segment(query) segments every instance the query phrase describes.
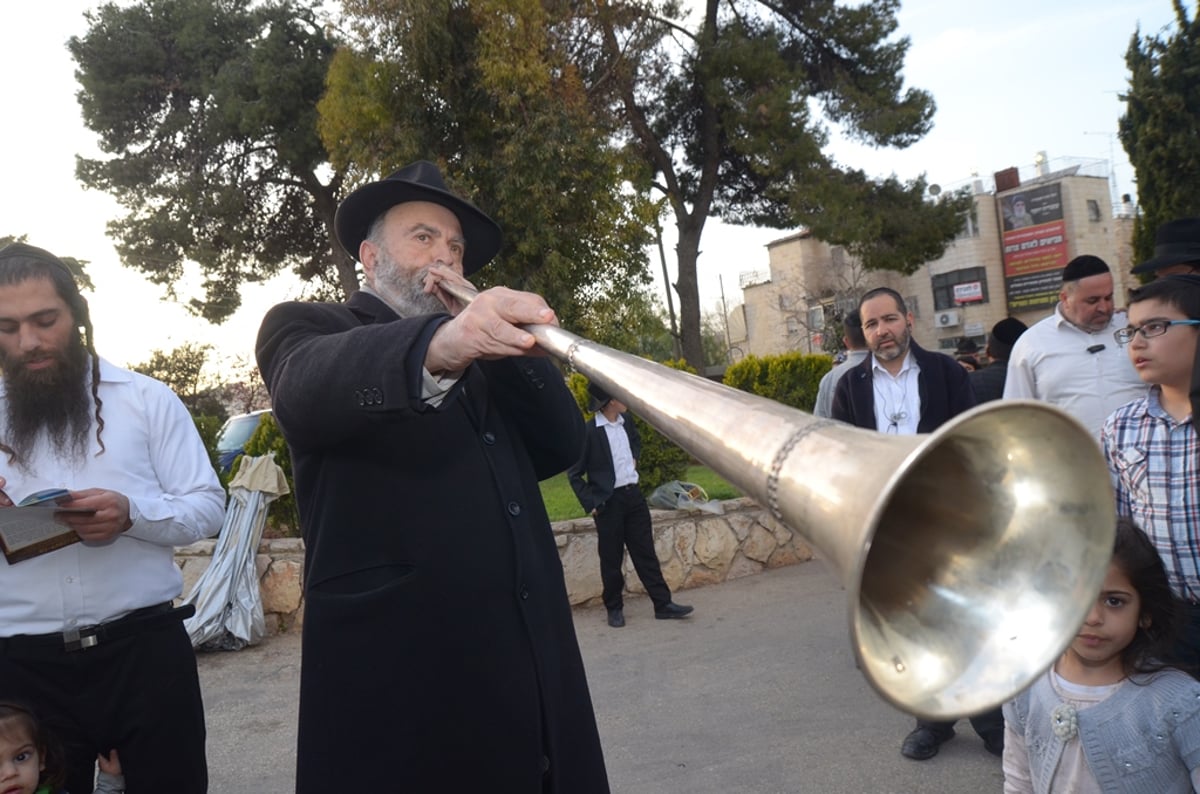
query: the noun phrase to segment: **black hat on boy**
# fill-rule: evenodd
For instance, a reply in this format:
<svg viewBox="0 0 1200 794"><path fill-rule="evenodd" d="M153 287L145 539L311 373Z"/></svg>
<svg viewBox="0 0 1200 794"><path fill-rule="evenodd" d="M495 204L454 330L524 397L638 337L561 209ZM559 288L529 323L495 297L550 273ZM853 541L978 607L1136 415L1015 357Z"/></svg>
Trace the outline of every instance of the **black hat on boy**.
<svg viewBox="0 0 1200 794"><path fill-rule="evenodd" d="M335 216L336 235L340 244L353 258L358 259L360 246L375 220L395 205L412 201L423 201L441 205L454 213L460 223L466 244L463 263L463 274L469 276L491 261L499 250L501 243L501 228L477 207L449 191L437 166L427 161L418 161L402 168L384 179L364 185L353 192L340 203Z"/></svg>
<svg viewBox="0 0 1200 794"><path fill-rule="evenodd" d="M594 382L589 382L587 386L587 391L590 398L589 410L596 412L601 410L614 398Z"/></svg>

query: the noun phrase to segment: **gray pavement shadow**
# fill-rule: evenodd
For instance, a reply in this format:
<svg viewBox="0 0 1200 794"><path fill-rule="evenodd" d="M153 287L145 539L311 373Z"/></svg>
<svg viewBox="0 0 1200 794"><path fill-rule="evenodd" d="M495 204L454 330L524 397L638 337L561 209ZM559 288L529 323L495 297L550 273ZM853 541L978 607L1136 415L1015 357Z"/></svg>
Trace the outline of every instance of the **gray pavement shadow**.
<svg viewBox="0 0 1200 794"><path fill-rule="evenodd" d="M678 601L696 606L694 617L677 621L656 621L648 598L627 598L625 629L608 628L602 607L575 609L575 623L586 668L614 794L986 794L1003 790L1000 760L988 754L965 720L935 759L918 763L900 757L898 746L914 721L879 698L855 668L848 636L846 594L822 562L815 561L675 594ZM296 699L299 669L299 636L286 634L239 652L200 654L199 665L208 721L208 752L211 794L285 794L293 790Z"/></svg>

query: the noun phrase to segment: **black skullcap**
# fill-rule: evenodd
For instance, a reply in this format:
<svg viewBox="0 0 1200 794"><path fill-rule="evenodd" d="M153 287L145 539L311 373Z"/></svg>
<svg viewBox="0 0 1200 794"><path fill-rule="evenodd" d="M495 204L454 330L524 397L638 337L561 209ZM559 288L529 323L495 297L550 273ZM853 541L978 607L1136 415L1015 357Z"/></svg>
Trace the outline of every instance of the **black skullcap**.
<svg viewBox="0 0 1200 794"><path fill-rule="evenodd" d="M1071 260L1064 268L1062 274L1062 279L1064 283L1076 281L1086 277L1110 273L1110 269L1106 262L1099 257L1092 255L1080 255Z"/></svg>
<svg viewBox="0 0 1200 794"><path fill-rule="evenodd" d="M1027 329L1027 325L1018 319L1009 317L997 322L993 327L991 331L991 338L997 341L1010 346L1014 344L1017 340Z"/></svg>

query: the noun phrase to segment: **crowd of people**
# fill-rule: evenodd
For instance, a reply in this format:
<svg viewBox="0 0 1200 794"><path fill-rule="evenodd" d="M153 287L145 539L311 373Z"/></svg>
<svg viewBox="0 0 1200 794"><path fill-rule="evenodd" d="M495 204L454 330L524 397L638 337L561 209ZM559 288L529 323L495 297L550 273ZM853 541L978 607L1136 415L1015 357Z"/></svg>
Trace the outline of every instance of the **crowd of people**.
<svg viewBox="0 0 1200 794"><path fill-rule="evenodd" d="M883 287L866 292L847 321L859 322L866 352L854 366L841 365L820 387L834 391L830 417L884 433L930 432L947 419L977 403L997 399L1035 399L1056 405L1091 430L1108 464L1118 520L1112 561L1100 594L1068 649L1043 677L999 711L970 717L987 750L1002 757L1006 792L1189 792L1200 785L1200 657L1200 413L1200 219L1179 219L1158 229L1155 256L1133 269L1151 281L1130 291L1127 313L1116 311L1113 280L1108 264L1094 255L1079 255L1064 266L1058 304L1049 316L1028 328L1014 317L999 321L987 336L988 367L979 367L973 351L959 347L954 357L925 351L912 340L912 317L899 294ZM954 724L919 721L900 746L902 755L913 760L931 759L954 733ZM847 326L846 347L857 337Z"/></svg>
<svg viewBox="0 0 1200 794"><path fill-rule="evenodd" d="M625 626L622 564L626 549L660 619L687 618L693 609L675 602L661 572L637 471L641 441L622 401L591 383L593 420L586 423L559 373L524 327L558 320L539 295L496 287L462 301L469 278L501 250L501 229L477 207L448 189L434 164L419 161L351 193L336 210L336 240L361 263L365 285L344 303L284 303L263 319L255 352L291 453L306 551L296 791L496 791L601 794L610 786L557 548L537 482L566 470L581 504L595 520L608 625ZM1128 314L1116 312L1109 266L1090 254L1068 262L1056 311L1030 328L1010 317L992 326L981 361L976 348L953 357L919 347L905 300L888 287L869 290L843 324L849 357L821 381L815 413L889 435L927 433L982 401L1027 398L1055 403L1092 431L1110 469L1119 523L1104 587L1069 649L1041 679L1003 708L969 718L987 751L1003 758L1006 791L1190 791L1200 778L1200 638L1200 442L1200 219L1182 219L1160 228L1154 257L1134 269L1153 279L1130 294ZM67 263L45 250L17 242L0 250L0 510L32 492L57 487L66 539L26 559L0 559L0 792L206 792L205 719L194 656L176 601L183 586L172 550L219 532L225 496L190 415L165 385L100 358L86 302ZM954 723L919 720L900 746L909 759L929 760L954 733Z"/></svg>

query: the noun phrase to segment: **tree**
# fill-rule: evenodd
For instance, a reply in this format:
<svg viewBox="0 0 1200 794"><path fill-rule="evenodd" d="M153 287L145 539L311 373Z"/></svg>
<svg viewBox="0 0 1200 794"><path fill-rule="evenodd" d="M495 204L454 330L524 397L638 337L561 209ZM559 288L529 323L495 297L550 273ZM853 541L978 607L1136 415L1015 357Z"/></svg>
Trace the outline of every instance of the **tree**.
<svg viewBox="0 0 1200 794"><path fill-rule="evenodd" d="M212 351L212 345L187 343L168 353L158 350L153 350L148 361L129 367L134 371L156 379L170 387L190 411L195 415L217 416L223 422L227 413L216 390L204 371Z"/></svg>
<svg viewBox="0 0 1200 794"><path fill-rule="evenodd" d="M81 260L70 257L61 256L52 251L68 268L72 273L81 290L88 291L94 291L94 285L84 268L89 264L87 260ZM0 236L0 250L12 243L28 243L26 235L14 236Z"/></svg>
<svg viewBox="0 0 1200 794"><path fill-rule="evenodd" d="M217 388L221 400L235 413L249 413L253 411L270 407L269 394L256 364L242 356L235 356L221 368L227 379Z"/></svg>
<svg viewBox="0 0 1200 794"><path fill-rule="evenodd" d="M475 276L481 285L501 284L542 294L555 309L563 326L591 338L617 326L607 308L634 307L648 279L646 249L652 208L635 182L640 172L613 142L612 120L596 116L578 72L569 59L576 26L559 5L538 0L479 0L469 3L446 0L347 0L343 5L356 34L354 47L340 50L331 63L327 92L320 104L320 131L335 165L358 179L372 178L418 158L435 159L451 185L495 218L504 230L504 244L496 262Z"/></svg>
<svg viewBox="0 0 1200 794"><path fill-rule="evenodd" d="M678 21L679 3L638 0L631 2L599 2L590 22L600 43L577 60L595 98L623 116L630 143L652 176L653 187L668 199L678 233L678 291L684 357L690 362L703 361L696 265L705 221L713 214L733 223L789 228L802 224L823 240L845 246L869 267L910 272L941 253L957 232L970 201L961 194L937 203L926 203L924 178L904 183L893 177L876 182L858 170L842 169L822 152L830 134L811 109L818 108L849 135L874 145L904 147L920 139L930 128L935 103L925 91L903 88L900 72L909 40L892 39L899 0L843 7L830 0L779 3L706 0L698 30Z"/></svg>
<svg viewBox="0 0 1200 794"><path fill-rule="evenodd" d="M316 105L335 46L316 17L316 0L289 0L260 4L247 0L144 0L129 7L108 3L87 14L88 32L67 44L78 65L79 99L85 124L98 135L100 148L113 157L101 160L78 158L76 175L84 185L113 194L129 212L107 226L123 262L173 293L188 261L199 265L204 277L204 300L191 300L191 309L215 323L230 317L240 304L240 284L265 280L289 267L323 294L357 288L354 260L331 243L335 208L344 177L330 166L316 129Z"/></svg>
<svg viewBox="0 0 1200 794"><path fill-rule="evenodd" d="M1200 155L1195 144L1200 126L1200 18L1190 19L1183 2L1174 1L1178 29L1172 35L1144 36L1135 31L1126 54L1126 61L1129 71L1129 91L1121 97L1126 103L1126 112L1119 121L1119 136L1135 172L1140 212L1135 222L1133 244L1135 262L1153 257L1155 231L1162 223L1182 217L1200 215Z"/></svg>

